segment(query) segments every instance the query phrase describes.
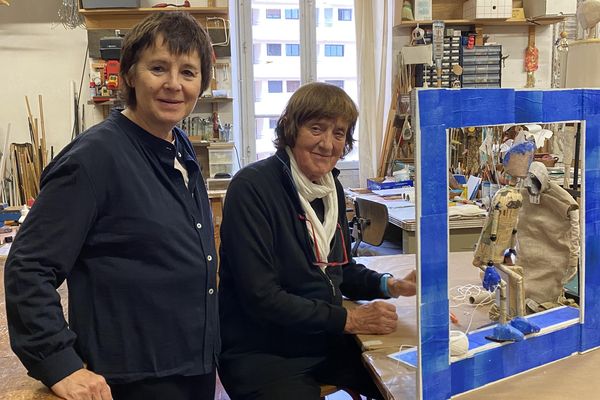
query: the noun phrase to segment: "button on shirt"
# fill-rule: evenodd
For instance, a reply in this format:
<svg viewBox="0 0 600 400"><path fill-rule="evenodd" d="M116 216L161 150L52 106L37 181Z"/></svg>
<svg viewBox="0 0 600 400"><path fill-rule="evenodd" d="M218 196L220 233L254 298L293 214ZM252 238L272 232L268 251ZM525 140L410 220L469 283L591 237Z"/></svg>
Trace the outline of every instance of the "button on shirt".
<svg viewBox="0 0 600 400"><path fill-rule="evenodd" d="M109 118L82 134L56 157L43 173L41 193L16 238L6 265L5 279L8 317L16 352L32 376L50 386L86 362L90 369L106 377L110 383L123 383L156 376L205 374L214 370L214 363L220 347L216 296L206 294L216 286L216 264L211 255L215 253L210 204L191 143L182 131L174 129L175 143L171 144L148 133L115 110ZM66 325L55 289L67 278L69 289L69 329ZM174 158L179 155L190 179L186 187L181 172L174 168ZM41 332L31 333L30 326L40 327Z"/></svg>

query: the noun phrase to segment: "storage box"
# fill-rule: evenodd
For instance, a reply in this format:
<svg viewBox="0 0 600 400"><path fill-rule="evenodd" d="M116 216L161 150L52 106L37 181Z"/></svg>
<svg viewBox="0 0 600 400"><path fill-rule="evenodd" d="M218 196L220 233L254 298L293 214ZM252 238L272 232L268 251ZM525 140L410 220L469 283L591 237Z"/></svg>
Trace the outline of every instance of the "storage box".
<svg viewBox="0 0 600 400"><path fill-rule="evenodd" d="M577 0L523 0L525 15L528 18L534 18L563 15L572 15L576 14L577 6Z"/></svg>
<svg viewBox="0 0 600 400"><path fill-rule="evenodd" d="M432 20L432 0L414 0L413 5L413 9L414 19L417 21Z"/></svg>
<svg viewBox="0 0 600 400"><path fill-rule="evenodd" d="M463 18L468 19L507 19L512 17L512 0L467 0L463 5Z"/></svg>
<svg viewBox="0 0 600 400"><path fill-rule="evenodd" d="M84 9L107 8L140 8L140 0L82 0L82 6Z"/></svg>
<svg viewBox="0 0 600 400"><path fill-rule="evenodd" d="M228 187L231 181L231 178L218 179L212 178L207 178L206 183L207 181L207 189L210 190L227 190Z"/></svg>
<svg viewBox="0 0 600 400"><path fill-rule="evenodd" d="M370 190L375 190L392 189L406 187L412 187L414 181L410 180L395 182L384 182L378 181L378 178L367 178L367 188Z"/></svg>
<svg viewBox="0 0 600 400"><path fill-rule="evenodd" d="M119 37L104 37L100 39L100 55L103 60L119 60L120 58L123 38Z"/></svg>

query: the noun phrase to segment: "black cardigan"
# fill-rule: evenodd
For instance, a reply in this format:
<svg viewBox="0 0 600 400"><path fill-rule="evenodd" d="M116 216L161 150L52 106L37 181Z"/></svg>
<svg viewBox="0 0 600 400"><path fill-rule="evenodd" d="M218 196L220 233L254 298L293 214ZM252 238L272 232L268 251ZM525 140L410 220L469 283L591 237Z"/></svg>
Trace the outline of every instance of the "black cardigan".
<svg viewBox="0 0 600 400"><path fill-rule="evenodd" d="M350 255L350 239L342 185L335 177L339 210L338 221L340 226L332 243L331 261L341 261L341 252L346 251L349 261L345 266L328 267L325 273L313 264L315 260L298 195L293 183L289 166L289 158L285 151L279 151L276 155L248 166L235 175L228 189L221 229L220 312L223 349L222 356L226 361L242 354L262 352L288 357L325 355L328 340L343 333L347 313L342 304L342 295L354 299L371 299L383 297L380 288L381 275L353 261ZM342 250L342 233L346 247Z"/></svg>

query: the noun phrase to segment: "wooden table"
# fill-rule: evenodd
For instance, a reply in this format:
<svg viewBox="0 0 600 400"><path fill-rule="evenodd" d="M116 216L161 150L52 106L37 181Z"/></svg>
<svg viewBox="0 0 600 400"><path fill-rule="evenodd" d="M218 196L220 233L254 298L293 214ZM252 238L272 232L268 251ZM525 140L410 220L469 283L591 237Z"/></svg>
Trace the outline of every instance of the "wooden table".
<svg viewBox="0 0 600 400"><path fill-rule="evenodd" d="M494 400L517 399L540 400L560 400L568 398L576 398L584 400L599 398L600 388L600 379L596 379L600 371L600 351L592 351L552 363L503 381L495 383L473 391L455 396L458 400L472 400L489 399ZM417 334L416 297L386 300L396 306L399 317L397 330L389 335L356 335L363 348L363 358L375 381L386 399L416 399L416 369L407 366L388 357L389 354L399 351L401 345L417 345ZM379 272L389 272L400 278L415 267L415 255L395 255L391 256L359 257L356 260ZM471 266L472 252L449 253L449 285L480 284L478 270ZM459 320L459 325L451 324L451 329L466 330L473 308L467 305L453 309ZM473 313L472 331L490 322L487 316L488 308L480 308ZM356 307L356 303L346 302L345 307Z"/></svg>
<svg viewBox="0 0 600 400"><path fill-rule="evenodd" d="M399 319L396 331L388 335L356 335L363 350L363 357L381 391L387 399L416 399L416 370L389 358L388 355L399 351L402 346L415 346L418 342L416 297L399 297L401 298L386 300L396 306ZM416 267L416 255L412 254L387 256L361 257L354 258L359 262L378 272L388 272L397 277L402 277ZM472 252L449 253L450 261L449 280L451 285L480 284L478 270L472 266ZM490 322L487 316L488 307L480 307L473 313L474 307L464 306L452 310L459 320L458 324L452 324L450 329L466 330L472 315L471 331ZM353 302L346 302L345 307L357 307Z"/></svg>

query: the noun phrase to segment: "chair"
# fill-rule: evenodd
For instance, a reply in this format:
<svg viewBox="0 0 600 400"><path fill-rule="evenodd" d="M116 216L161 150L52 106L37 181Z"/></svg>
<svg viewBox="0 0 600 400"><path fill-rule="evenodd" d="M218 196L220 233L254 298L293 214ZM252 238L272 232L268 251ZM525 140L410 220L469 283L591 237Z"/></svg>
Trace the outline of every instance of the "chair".
<svg viewBox="0 0 600 400"><path fill-rule="evenodd" d="M320 398L321 400L325 400L325 397L329 395L333 394L339 391L344 391L350 395L352 399L353 400L361 400L361 395L349 389L345 389L333 385L323 384L320 387Z"/></svg>
<svg viewBox="0 0 600 400"><path fill-rule="evenodd" d="M402 248L400 244L389 242L384 243L384 238L388 224L388 214L387 205L363 198L357 197L354 201L354 207L355 215L352 221L353 225L352 232L352 236L354 240L354 244L351 251L352 256L357 256L359 252L362 243L363 243L381 248L371 248L369 245L369 251L363 251L364 255L379 255L402 254Z"/></svg>

